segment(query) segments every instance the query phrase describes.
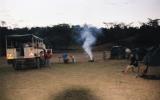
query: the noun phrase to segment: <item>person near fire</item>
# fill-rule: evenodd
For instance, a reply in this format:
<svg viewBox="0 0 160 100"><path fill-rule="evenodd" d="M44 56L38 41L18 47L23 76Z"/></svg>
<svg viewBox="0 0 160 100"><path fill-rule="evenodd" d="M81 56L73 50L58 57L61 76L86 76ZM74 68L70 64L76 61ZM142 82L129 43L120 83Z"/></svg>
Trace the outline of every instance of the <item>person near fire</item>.
<svg viewBox="0 0 160 100"><path fill-rule="evenodd" d="M45 58L45 62L46 66L50 66L50 62L52 61L50 61L52 57L52 54L50 50L46 50L48 51L44 53Z"/></svg>
<svg viewBox="0 0 160 100"><path fill-rule="evenodd" d="M76 63L76 60L74 55L70 55L71 60L73 64Z"/></svg>
<svg viewBox="0 0 160 100"><path fill-rule="evenodd" d="M63 53L62 58L63 58L63 62L66 63L70 62L69 61L68 55L65 51L65 53Z"/></svg>

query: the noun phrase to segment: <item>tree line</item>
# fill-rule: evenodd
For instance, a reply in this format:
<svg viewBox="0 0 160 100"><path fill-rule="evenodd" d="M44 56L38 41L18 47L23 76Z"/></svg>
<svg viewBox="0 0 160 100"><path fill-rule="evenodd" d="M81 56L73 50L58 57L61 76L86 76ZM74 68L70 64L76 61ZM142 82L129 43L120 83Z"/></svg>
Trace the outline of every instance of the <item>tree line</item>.
<svg viewBox="0 0 160 100"><path fill-rule="evenodd" d="M101 30L101 35L97 36L97 41L95 45L100 45L110 43L117 45L121 45L132 48L137 47L147 47L155 45L159 45L160 41L160 27L159 23L160 19L148 19L148 22L144 23L143 23L138 27L134 27L130 25L127 25L123 23L116 24L112 23L106 23L105 22L106 26L105 28L99 28L93 27L96 28L97 30ZM3 21L1 21L0 32L0 53L1 55L5 55L5 39L6 35L21 34L33 34L38 36L44 39L44 41L47 45L47 47L52 48L55 50L61 50L74 49L79 45L80 45L77 41L78 38L77 37L80 32L83 28L83 26L77 25L61 24L52 26L42 27L38 27L26 28L28 27L22 28L17 28L11 29L7 27L4 26L5 22ZM94 31L95 35L97 31ZM109 25L110 25L110 27L106 27Z"/></svg>

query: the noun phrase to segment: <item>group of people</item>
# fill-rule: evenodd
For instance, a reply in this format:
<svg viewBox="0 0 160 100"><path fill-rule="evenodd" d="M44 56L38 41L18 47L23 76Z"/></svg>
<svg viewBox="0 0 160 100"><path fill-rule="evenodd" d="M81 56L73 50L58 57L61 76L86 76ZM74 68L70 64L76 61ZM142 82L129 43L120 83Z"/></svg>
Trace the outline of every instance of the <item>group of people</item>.
<svg viewBox="0 0 160 100"><path fill-rule="evenodd" d="M128 65L127 66L123 72L126 73L130 70L133 72L134 72L134 69L138 67L139 63L139 56L137 50L136 49L134 50L129 54L131 55L128 55L128 57L130 60L130 64Z"/></svg>
<svg viewBox="0 0 160 100"><path fill-rule="evenodd" d="M44 50L40 52L40 65L43 65L50 66L50 60L52 57L52 52L49 50L45 51L47 50Z"/></svg>
<svg viewBox="0 0 160 100"><path fill-rule="evenodd" d="M128 56L126 57L130 60L130 64L126 66L126 67L122 72L126 73L130 71L131 70L133 72L135 72L135 69L138 68L139 68L139 56L138 51L139 50L135 49L133 50L129 51L131 50L125 50L128 52L126 56ZM40 52L40 59L41 65L51 66L50 65L50 60L52 56L52 54L50 50L44 50ZM74 55L68 55L68 53L64 52L66 53L61 54L63 55L59 57L59 61L60 61L62 57L63 63L67 63L71 62L72 63L76 63L76 59L75 59ZM139 72L139 69L138 70Z"/></svg>
<svg viewBox="0 0 160 100"><path fill-rule="evenodd" d="M141 67L139 63L140 63L140 58L139 51L136 47L136 49L132 50L128 56L129 60L130 60L130 64L126 66L126 67L122 72L126 73L130 71L135 72L136 67L138 69L138 73L137 76L146 75L144 74L146 74L145 67L144 69L140 69L140 67ZM140 74L139 72L141 71L141 75Z"/></svg>
<svg viewBox="0 0 160 100"><path fill-rule="evenodd" d="M47 50L44 50L40 52L40 65L43 65L41 66L45 65L46 66L50 66L52 56L52 52L49 50L45 51ZM59 61L60 61L62 57L63 63L67 63L71 62L72 63L76 63L76 60L74 55L68 55L68 53L63 53L62 56L59 57Z"/></svg>
<svg viewBox="0 0 160 100"><path fill-rule="evenodd" d="M71 59L71 63L76 63L76 59L75 59L74 55L70 55L69 57L68 53L63 53L62 57L63 59L64 64L65 63L69 63L70 58ZM60 56L60 58L61 58L61 57Z"/></svg>

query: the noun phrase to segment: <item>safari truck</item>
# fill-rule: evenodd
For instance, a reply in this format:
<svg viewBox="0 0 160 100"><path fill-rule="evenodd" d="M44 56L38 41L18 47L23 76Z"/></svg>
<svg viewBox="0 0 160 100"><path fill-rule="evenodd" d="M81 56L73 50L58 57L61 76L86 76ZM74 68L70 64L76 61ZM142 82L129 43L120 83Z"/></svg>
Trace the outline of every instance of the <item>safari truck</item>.
<svg viewBox="0 0 160 100"><path fill-rule="evenodd" d="M39 68L43 63L45 59L41 59L41 57L42 55L44 56L44 52L43 54L41 53L46 51L47 50L45 45L43 41L44 40L32 34L26 34L24 35L10 35L6 36L6 57L8 64L12 64L12 65L15 70L22 69L28 67L32 67L30 66L37 68Z"/></svg>

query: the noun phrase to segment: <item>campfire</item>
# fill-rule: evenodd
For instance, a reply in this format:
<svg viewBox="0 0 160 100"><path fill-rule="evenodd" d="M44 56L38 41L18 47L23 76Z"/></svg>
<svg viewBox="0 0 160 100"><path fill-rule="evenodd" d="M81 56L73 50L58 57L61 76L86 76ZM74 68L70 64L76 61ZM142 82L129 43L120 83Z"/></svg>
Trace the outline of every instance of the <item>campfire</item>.
<svg viewBox="0 0 160 100"><path fill-rule="evenodd" d="M90 62L95 62L94 58L93 57L92 48L93 46L96 42L97 37L95 36L98 36L93 34L96 34L92 32L96 32L95 31L96 30L97 32L96 33L99 33L99 30L98 30L92 27L85 24L82 31L80 31L80 37L79 41L80 39L83 44L82 47L83 48L85 52L88 56L88 57L91 59L87 61ZM94 29L95 29L94 31L93 28Z"/></svg>
<svg viewBox="0 0 160 100"><path fill-rule="evenodd" d="M94 62L96 61L92 58L93 59L88 60L88 62Z"/></svg>
<svg viewBox="0 0 160 100"><path fill-rule="evenodd" d="M94 62L94 60L88 60L88 62Z"/></svg>

